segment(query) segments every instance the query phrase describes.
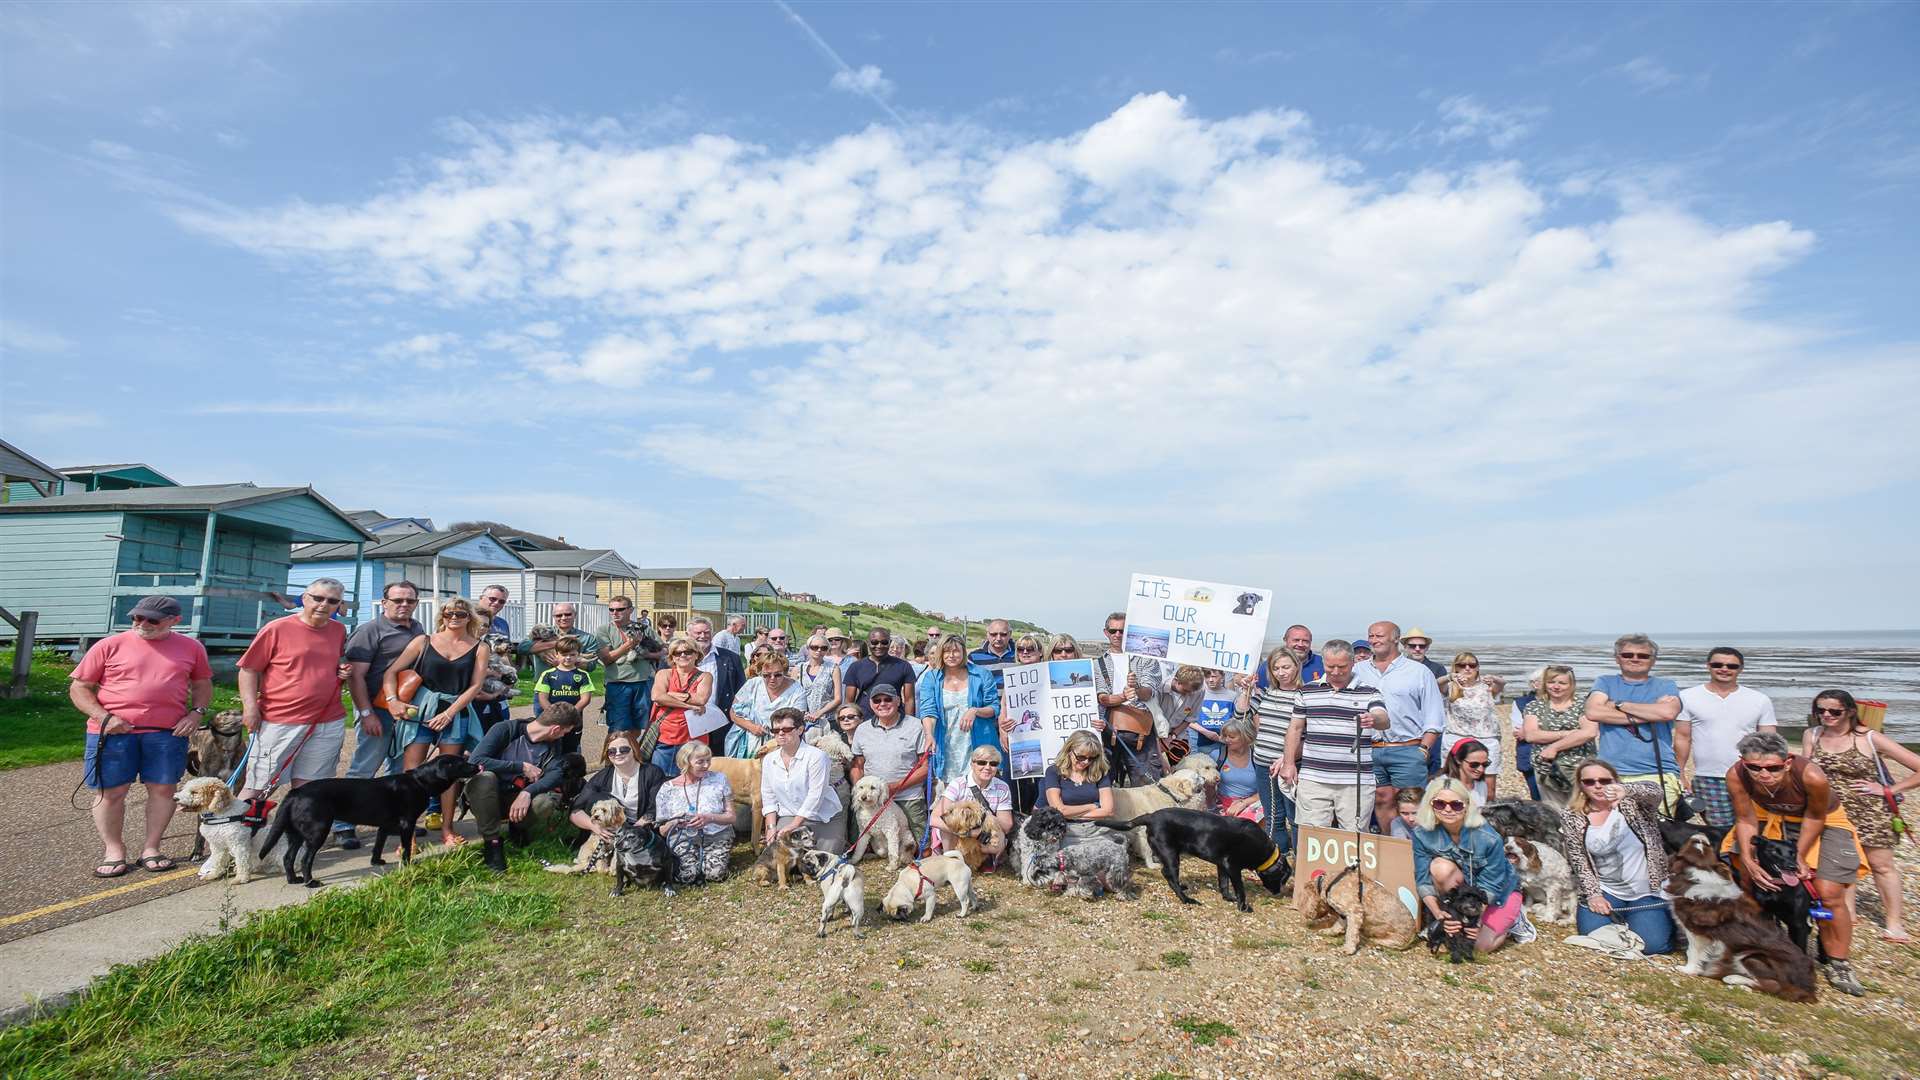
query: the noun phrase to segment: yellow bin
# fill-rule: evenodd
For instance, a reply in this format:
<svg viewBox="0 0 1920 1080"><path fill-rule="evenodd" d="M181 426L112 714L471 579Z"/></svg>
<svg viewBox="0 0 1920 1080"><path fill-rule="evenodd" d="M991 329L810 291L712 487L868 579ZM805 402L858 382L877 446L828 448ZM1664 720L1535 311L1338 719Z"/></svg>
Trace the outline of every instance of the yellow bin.
<svg viewBox="0 0 1920 1080"><path fill-rule="evenodd" d="M1886 702L1858 699L1856 702L1861 725L1875 731L1883 730L1887 706Z"/></svg>

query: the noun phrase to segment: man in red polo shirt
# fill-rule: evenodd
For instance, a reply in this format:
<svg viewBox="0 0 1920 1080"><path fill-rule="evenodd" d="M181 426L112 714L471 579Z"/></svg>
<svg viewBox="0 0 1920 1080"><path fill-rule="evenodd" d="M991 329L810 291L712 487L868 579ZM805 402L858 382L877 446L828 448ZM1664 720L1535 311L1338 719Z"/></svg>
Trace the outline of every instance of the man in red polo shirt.
<svg viewBox="0 0 1920 1080"><path fill-rule="evenodd" d="M343 743L345 711L341 701L341 665L347 635L344 626L332 617L342 604L344 585L335 579L318 578L303 591L301 612L275 620L262 629L239 661L238 688L247 728L254 734L242 800L264 796L282 779L297 788L307 781L335 776Z"/></svg>
<svg viewBox="0 0 1920 1080"><path fill-rule="evenodd" d="M173 869L174 861L160 854L158 845L175 811L174 790L186 768L188 738L200 725L211 697L211 673L205 648L196 640L171 632L182 616L179 602L168 596L146 596L131 610L132 629L95 642L70 676L69 699L88 718L84 770L85 782L98 793L92 813L105 852L93 875L104 878L123 876L131 869L122 837L127 793L136 777L146 785L146 833L138 865L153 873Z"/></svg>

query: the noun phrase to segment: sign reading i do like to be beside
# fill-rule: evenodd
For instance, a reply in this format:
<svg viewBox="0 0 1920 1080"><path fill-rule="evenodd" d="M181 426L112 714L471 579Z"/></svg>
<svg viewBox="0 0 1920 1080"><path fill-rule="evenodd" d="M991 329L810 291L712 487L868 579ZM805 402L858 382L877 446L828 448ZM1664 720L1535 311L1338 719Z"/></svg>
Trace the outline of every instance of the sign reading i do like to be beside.
<svg viewBox="0 0 1920 1080"><path fill-rule="evenodd" d="M1131 576L1126 607L1124 653L1240 674L1254 674L1264 641L1273 598L1272 590L1136 573Z"/></svg>

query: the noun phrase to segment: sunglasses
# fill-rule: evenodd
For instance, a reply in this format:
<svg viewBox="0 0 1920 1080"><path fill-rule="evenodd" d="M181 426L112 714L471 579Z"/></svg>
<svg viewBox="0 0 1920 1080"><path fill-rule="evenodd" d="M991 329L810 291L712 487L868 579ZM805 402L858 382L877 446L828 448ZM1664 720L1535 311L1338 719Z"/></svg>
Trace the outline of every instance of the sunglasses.
<svg viewBox="0 0 1920 1080"><path fill-rule="evenodd" d="M135 625L146 624L160 625L164 620L160 619L134 615L130 617L130 622Z"/></svg>
<svg viewBox="0 0 1920 1080"><path fill-rule="evenodd" d="M410 597L405 597L401 598L389 598L386 602L398 606L417 606L419 602L418 598Z"/></svg>
<svg viewBox="0 0 1920 1080"><path fill-rule="evenodd" d="M1649 660L1653 658L1653 654L1649 652L1621 652L1616 654L1618 658L1623 659Z"/></svg>
<svg viewBox="0 0 1920 1080"><path fill-rule="evenodd" d="M615 614L625 613L630 611L633 609L626 607L613 607L608 609L610 613Z"/></svg>
<svg viewBox="0 0 1920 1080"><path fill-rule="evenodd" d="M1071 657L1073 651L1062 648L1053 650L1051 655L1055 657Z"/></svg>
<svg viewBox="0 0 1920 1080"><path fill-rule="evenodd" d="M317 605L328 606L340 605L343 601L342 598L334 597L325 597L306 594L304 599Z"/></svg>
<svg viewBox="0 0 1920 1080"><path fill-rule="evenodd" d="M1403 642L1403 647L1410 651L1418 651L1425 650L1430 646L1426 643L1422 642Z"/></svg>
<svg viewBox="0 0 1920 1080"><path fill-rule="evenodd" d="M1736 662L1710 662L1708 666L1712 669L1717 670L1740 670L1743 665Z"/></svg>
<svg viewBox="0 0 1920 1080"><path fill-rule="evenodd" d="M1073 754L1072 756L1073 760L1083 763L1090 763L1098 759L1096 755Z"/></svg>
<svg viewBox="0 0 1920 1080"><path fill-rule="evenodd" d="M1787 768L1787 764L1765 765L1743 763L1743 767L1750 772L1771 774L1784 772Z"/></svg>
<svg viewBox="0 0 1920 1080"><path fill-rule="evenodd" d="M1604 786L1613 782L1611 778L1601 777L1603 778L1584 778L1579 781L1580 785L1584 787L1590 787Z"/></svg>
<svg viewBox="0 0 1920 1080"><path fill-rule="evenodd" d="M1109 627L1104 630L1105 634L1112 635L1124 633L1124 627L1115 628L1113 627Z"/></svg>
<svg viewBox="0 0 1920 1080"><path fill-rule="evenodd" d="M1456 811L1464 809L1465 805L1462 801L1435 799L1431 805L1437 811Z"/></svg>
<svg viewBox="0 0 1920 1080"><path fill-rule="evenodd" d="M809 650L823 650L827 647L823 645L810 644L805 647Z"/></svg>
<svg viewBox="0 0 1920 1080"><path fill-rule="evenodd" d="M996 768L998 763L991 760L975 760L970 763L975 766L982 766L990 768Z"/></svg>
<svg viewBox="0 0 1920 1080"><path fill-rule="evenodd" d="M862 718L861 714L856 712L839 714L837 718L842 721L857 721Z"/></svg>
<svg viewBox="0 0 1920 1080"><path fill-rule="evenodd" d="M1472 669L1476 670L1480 667L1478 663L1459 663L1454 666L1456 670Z"/></svg>
<svg viewBox="0 0 1920 1080"><path fill-rule="evenodd" d="M782 726L780 727L773 727L769 729L773 734L778 735L792 733L798 730L795 726Z"/></svg>
<svg viewBox="0 0 1920 1080"><path fill-rule="evenodd" d="M1036 646L1021 645L1016 647L1016 651L1020 653L1036 653L1041 650Z"/></svg>
<svg viewBox="0 0 1920 1080"><path fill-rule="evenodd" d="M608 758L630 756L632 752L631 748L623 745L610 747L606 751Z"/></svg>
<svg viewBox="0 0 1920 1080"><path fill-rule="evenodd" d="M1817 714L1823 716L1841 717L1846 714L1845 708L1834 708L1820 707L1816 706L1813 711Z"/></svg>
<svg viewBox="0 0 1920 1080"><path fill-rule="evenodd" d="M1465 761L1461 764L1467 768L1482 770L1488 768L1488 763L1484 761L1477 762L1473 761Z"/></svg>

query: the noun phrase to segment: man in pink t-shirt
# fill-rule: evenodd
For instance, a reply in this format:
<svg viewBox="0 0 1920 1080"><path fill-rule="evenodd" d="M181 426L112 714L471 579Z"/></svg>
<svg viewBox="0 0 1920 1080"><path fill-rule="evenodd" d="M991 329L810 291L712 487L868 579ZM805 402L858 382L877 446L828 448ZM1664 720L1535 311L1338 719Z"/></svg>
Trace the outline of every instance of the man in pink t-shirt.
<svg viewBox="0 0 1920 1080"><path fill-rule="evenodd" d="M345 710L341 702L342 663L347 635L344 626L332 618L342 604L344 585L335 579L318 578L303 591L301 612L268 623L239 660L238 685L246 726L254 733L242 799L264 796L281 780L290 780L292 787L335 775L344 739Z"/></svg>
<svg viewBox="0 0 1920 1080"><path fill-rule="evenodd" d="M136 777L146 786L146 834L137 865L153 873L174 869L175 861L159 853L159 843L175 811L174 790L186 768L188 738L200 725L211 697L211 673L205 649L197 640L171 632L182 616L179 602L168 596L145 596L129 615L134 628L94 643L71 675L69 699L87 718L84 781L97 792L92 815L105 850L93 875L104 878L120 877L131 870L122 836L127 793Z"/></svg>

